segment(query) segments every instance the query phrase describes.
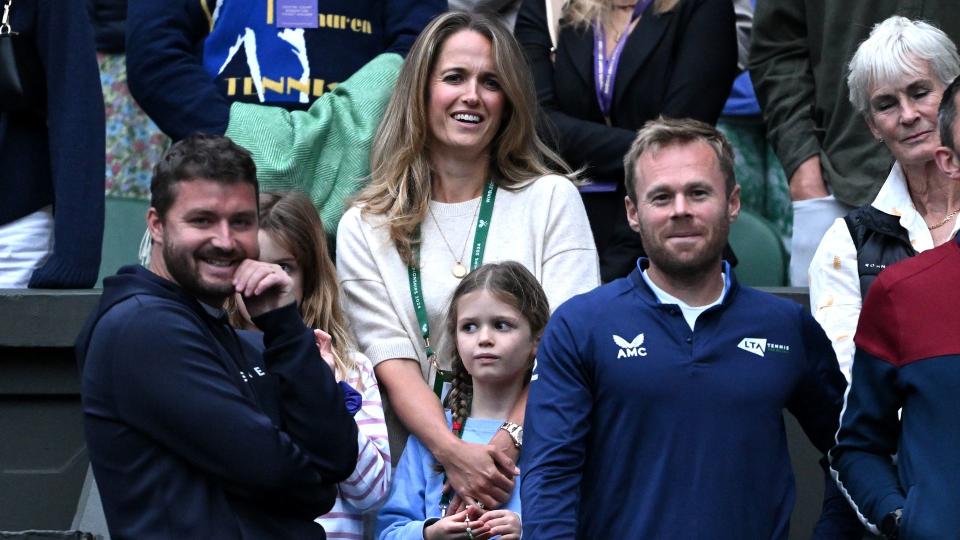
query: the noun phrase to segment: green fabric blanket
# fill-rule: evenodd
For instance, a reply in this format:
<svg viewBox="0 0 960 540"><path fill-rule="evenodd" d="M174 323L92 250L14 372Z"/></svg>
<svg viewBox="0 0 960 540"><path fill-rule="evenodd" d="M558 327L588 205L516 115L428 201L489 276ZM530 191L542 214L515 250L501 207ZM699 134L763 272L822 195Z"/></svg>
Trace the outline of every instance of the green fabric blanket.
<svg viewBox="0 0 960 540"><path fill-rule="evenodd" d="M322 219L328 235L334 236L347 200L367 182L369 174L369 157L372 140L394 88L403 58L396 53L386 53L378 56L333 90L319 97L307 111L290 111L277 107L240 103L232 104L226 135L253 154L261 190L299 190L309 194Z"/></svg>

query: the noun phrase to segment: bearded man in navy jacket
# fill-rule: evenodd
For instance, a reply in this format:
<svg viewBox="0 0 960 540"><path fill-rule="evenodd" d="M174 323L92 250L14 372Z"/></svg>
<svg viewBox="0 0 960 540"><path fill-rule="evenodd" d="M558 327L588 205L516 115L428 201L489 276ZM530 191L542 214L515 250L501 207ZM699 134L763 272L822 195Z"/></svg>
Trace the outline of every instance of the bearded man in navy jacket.
<svg viewBox="0 0 960 540"><path fill-rule="evenodd" d="M332 508L336 495L336 483L347 478L356 466L357 428L332 373L320 357L312 330L305 327L294 300L292 279L277 265L259 262L256 168L247 152L223 136L192 136L172 146L155 169L147 223L152 242L150 269L131 265L106 280L100 304L81 334L76 348L82 372L81 390L86 438L112 538L324 538L323 529L312 520ZM235 291L241 294L254 323L264 332L262 352L233 332L221 306Z"/></svg>
<svg viewBox="0 0 960 540"><path fill-rule="evenodd" d="M649 122L640 132L626 158L627 214L631 227L640 234L649 258L641 258L632 274L564 303L554 314L540 343L526 416L526 441L521 457L524 539L673 538L716 540L787 539L795 491L782 416L784 407L795 415L814 444L825 453L833 443L845 383L827 337L802 306L737 284L729 265L721 259L729 228L741 209L730 146L715 128L694 120L659 120ZM831 481L814 537L826 539L860 538L863 529Z"/></svg>

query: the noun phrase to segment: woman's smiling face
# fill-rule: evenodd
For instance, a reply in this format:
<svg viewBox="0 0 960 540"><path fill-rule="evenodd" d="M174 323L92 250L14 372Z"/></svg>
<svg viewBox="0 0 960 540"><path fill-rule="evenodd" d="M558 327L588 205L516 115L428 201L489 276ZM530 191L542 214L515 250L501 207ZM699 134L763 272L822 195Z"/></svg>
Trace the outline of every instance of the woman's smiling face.
<svg viewBox="0 0 960 540"><path fill-rule="evenodd" d="M494 65L491 43L486 37L472 30L462 30L453 34L444 42L431 75L428 100L429 144L431 153L470 158L479 157L487 153L501 123L505 100Z"/></svg>

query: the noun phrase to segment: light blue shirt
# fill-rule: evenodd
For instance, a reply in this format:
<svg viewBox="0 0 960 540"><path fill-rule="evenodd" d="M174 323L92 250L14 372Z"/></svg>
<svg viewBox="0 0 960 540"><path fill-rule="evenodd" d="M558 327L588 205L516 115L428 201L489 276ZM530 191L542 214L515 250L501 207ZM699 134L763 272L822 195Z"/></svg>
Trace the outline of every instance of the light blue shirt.
<svg viewBox="0 0 960 540"><path fill-rule="evenodd" d="M430 452L414 435L410 435L394 474L390 496L377 516L376 537L380 540L423 540L423 528L441 518L440 501L444 473L435 471L437 462ZM505 420L469 418L465 423L462 441L474 443L487 444ZM512 497L500 508L520 514L520 478L516 477ZM449 410L446 414L448 426L452 423Z"/></svg>

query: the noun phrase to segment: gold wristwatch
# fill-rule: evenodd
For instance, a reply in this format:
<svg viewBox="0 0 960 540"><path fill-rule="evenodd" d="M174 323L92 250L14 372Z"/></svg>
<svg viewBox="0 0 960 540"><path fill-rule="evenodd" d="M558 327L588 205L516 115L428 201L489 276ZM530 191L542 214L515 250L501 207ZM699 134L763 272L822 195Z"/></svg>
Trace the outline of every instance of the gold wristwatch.
<svg viewBox="0 0 960 540"><path fill-rule="evenodd" d="M506 421L498 428L507 432L511 438L515 446L518 450L522 448L523 440L523 427L520 425L512 422Z"/></svg>

